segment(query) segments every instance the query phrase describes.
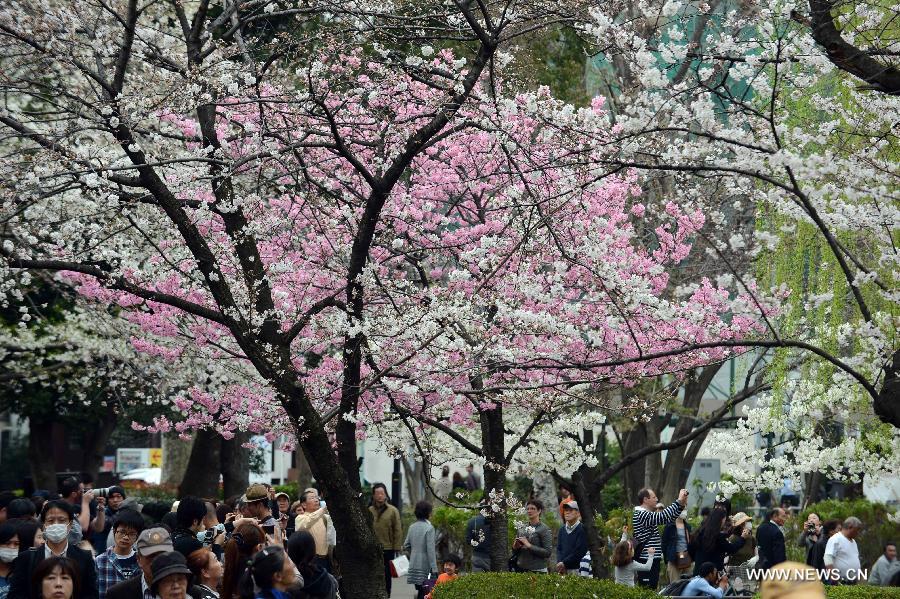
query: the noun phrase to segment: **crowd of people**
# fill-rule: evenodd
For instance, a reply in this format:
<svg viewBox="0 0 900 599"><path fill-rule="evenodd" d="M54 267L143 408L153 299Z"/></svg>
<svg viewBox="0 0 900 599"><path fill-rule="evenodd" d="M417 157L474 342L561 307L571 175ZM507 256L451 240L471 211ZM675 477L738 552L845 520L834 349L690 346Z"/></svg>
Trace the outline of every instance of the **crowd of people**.
<svg viewBox="0 0 900 599"><path fill-rule="evenodd" d="M337 599L338 583L332 572L331 553L337 538L325 505L314 488L306 489L292 505L287 494L277 493L268 485L251 485L244 495L224 502L188 496L174 503L158 522L151 522L138 502L126 496L124 487L114 486L94 491L76 476L63 480L57 494L39 490L31 499L18 497L8 492L0 493L0 599L266 599Z"/></svg>
<svg viewBox="0 0 900 599"><path fill-rule="evenodd" d="M333 599L339 596L333 553L337 540L328 510L315 488L304 489L297 501L265 484L251 485L243 496L221 501L187 496L173 504L171 510L152 523L138 502L119 485L95 491L75 476L62 481L57 495L39 491L30 499L0 492L0 599L289 599ZM687 515L687 490L667 505L661 502L652 489L641 489L631 516L618 539L608 539L614 580L618 584L658 589L661 571L666 575L663 591L686 597L722 597L728 589L751 592L785 581L766 581L758 572L804 566L788 561L784 527L790 513L782 508L772 509L754 532L753 519L743 512L732 513L727 499L703 510L701 524L693 531ZM462 556L439 550L438 533L431 522L432 503L420 500L414 507L415 520L404 533L400 511L392 505L385 484L373 484L370 511L375 534L384 551L385 588L389 597L399 561L405 562L406 582L414 586L418 599L429 599L434 587L459 577L463 569ZM592 559L579 506L569 489L562 488L558 510L560 525L556 538L545 520L546 505L534 497L525 504L526 520L518 524L507 565L509 571L593 576ZM861 564L856 540L863 526L857 518L821 521L816 514L809 514L798 542L806 551L806 565L820 574L814 584L865 584L900 587L900 568L895 543L888 543L863 582L859 578ZM475 572L491 570L491 520L479 512L467 522L465 543L471 547L471 570Z"/></svg>

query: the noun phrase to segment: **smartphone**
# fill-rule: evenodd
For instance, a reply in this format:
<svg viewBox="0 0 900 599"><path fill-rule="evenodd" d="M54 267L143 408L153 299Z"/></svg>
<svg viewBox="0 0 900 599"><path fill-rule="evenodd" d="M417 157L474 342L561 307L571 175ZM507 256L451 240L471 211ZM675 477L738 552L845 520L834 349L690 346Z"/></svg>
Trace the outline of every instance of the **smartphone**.
<svg viewBox="0 0 900 599"><path fill-rule="evenodd" d="M262 528L266 534L271 535L273 535L275 531L274 529L274 525L263 525Z"/></svg>

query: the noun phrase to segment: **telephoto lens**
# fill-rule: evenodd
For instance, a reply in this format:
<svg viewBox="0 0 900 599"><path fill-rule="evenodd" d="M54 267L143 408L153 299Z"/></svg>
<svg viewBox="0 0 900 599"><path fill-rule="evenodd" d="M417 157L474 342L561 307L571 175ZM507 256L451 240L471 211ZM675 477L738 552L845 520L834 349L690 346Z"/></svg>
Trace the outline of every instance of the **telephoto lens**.
<svg viewBox="0 0 900 599"><path fill-rule="evenodd" d="M93 489L93 494L94 492L95 497L100 497L107 498L110 492L110 486L105 488L97 488Z"/></svg>

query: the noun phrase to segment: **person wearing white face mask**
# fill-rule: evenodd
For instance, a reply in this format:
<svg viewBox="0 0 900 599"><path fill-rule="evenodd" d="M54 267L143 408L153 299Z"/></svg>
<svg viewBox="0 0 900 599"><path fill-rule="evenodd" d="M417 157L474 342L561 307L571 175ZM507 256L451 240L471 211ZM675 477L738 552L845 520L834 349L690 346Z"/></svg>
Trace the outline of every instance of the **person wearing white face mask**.
<svg viewBox="0 0 900 599"><path fill-rule="evenodd" d="M68 558L75 564L81 583L81 591L79 597L83 599L98 599L97 575L93 558L90 553L68 543L68 537L72 527L73 515L71 504L62 500L53 500L45 503L42 509L40 519L43 527L45 544L40 547L35 547L20 554L15 563L10 584L9 599L38 599L33 595L32 576L37 566L42 560L55 556Z"/></svg>
<svg viewBox="0 0 900 599"><path fill-rule="evenodd" d="M19 543L16 528L12 523L7 522L0 525L0 599L6 599L9 591L9 579L12 569L12 563L18 555L19 551Z"/></svg>

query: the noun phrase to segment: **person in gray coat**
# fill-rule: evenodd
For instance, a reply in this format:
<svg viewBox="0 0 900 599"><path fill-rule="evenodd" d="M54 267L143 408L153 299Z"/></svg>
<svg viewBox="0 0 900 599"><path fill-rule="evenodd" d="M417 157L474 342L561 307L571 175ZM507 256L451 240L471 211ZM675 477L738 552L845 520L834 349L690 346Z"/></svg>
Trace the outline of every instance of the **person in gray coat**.
<svg viewBox="0 0 900 599"><path fill-rule="evenodd" d="M516 565L521 571L548 573L548 560L552 547L552 534L549 528L540 520L544 507L541 501L537 499L531 499L526 505L526 510L528 517L528 523L517 527L516 538L513 544L513 548L517 555Z"/></svg>
<svg viewBox="0 0 900 599"><path fill-rule="evenodd" d="M407 582L414 585L417 591L417 599L424 599L425 593L422 587L422 583L438 572L436 560L435 535L435 529L429 521L432 510L432 504L426 501L419 501L415 506L414 511L417 521L409 527L403 546L403 551L409 555L409 570L407 576Z"/></svg>

